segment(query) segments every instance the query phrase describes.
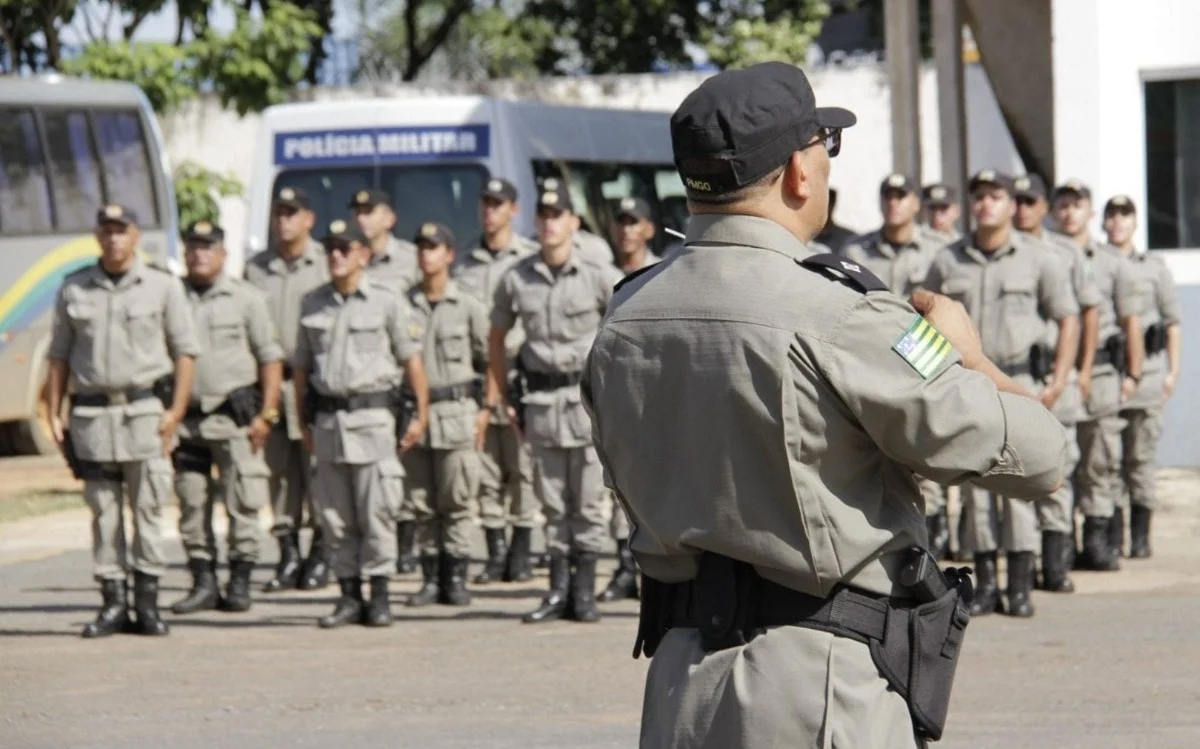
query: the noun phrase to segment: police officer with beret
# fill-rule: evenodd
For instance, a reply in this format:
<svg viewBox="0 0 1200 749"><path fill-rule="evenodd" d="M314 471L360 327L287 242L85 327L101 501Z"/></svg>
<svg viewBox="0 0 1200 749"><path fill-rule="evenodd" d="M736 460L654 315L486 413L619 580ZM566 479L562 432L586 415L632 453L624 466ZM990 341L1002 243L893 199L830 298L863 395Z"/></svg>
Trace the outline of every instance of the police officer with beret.
<svg viewBox="0 0 1200 749"><path fill-rule="evenodd" d="M927 536L914 472L948 484L969 480L1005 494L1032 497L1050 492L1062 481L1063 431L1045 408L986 359L963 307L943 297L918 291L912 307L871 274L836 256L813 254L807 244L826 222L830 158L839 151L841 129L856 122L848 110L818 108L804 72L784 63L768 63L715 75L688 96L670 119L674 156L690 200L687 242L677 255L623 280L587 360L583 389L606 477L632 517L632 546L644 579L637 651L652 655L643 704L642 747L759 747L843 745L860 749L907 748L940 735L965 620L960 576L943 576L920 546ZM941 601L935 623L909 630L912 607L924 601ZM932 665L936 672L909 670L911 662Z"/></svg>
<svg viewBox="0 0 1200 749"><path fill-rule="evenodd" d="M176 492L180 502L179 528L193 580L191 591L170 607L177 615L215 608L233 612L247 611L251 607L250 577L260 549L259 511L269 500L269 471L264 455L266 439L281 416L278 409L283 350L276 339L265 299L252 285L223 273L226 256L223 228L203 219L192 224L184 231L186 274L184 287L200 346L189 406L173 456ZM212 524L213 506L223 499L229 520L228 555L231 576L224 596L219 596L215 571L217 552ZM218 470L217 480L211 478L214 463Z"/></svg>
<svg viewBox="0 0 1200 749"><path fill-rule="evenodd" d="M364 189L356 192L350 202L349 207L359 228L366 238L373 253L366 271L376 283L392 287L398 293L406 293L420 278L416 248L413 243L399 239L392 233L397 221L397 216L391 204L391 197L387 191Z"/></svg>
<svg viewBox="0 0 1200 749"><path fill-rule="evenodd" d="M56 299L48 357L47 407L54 437L65 452L77 478L84 480L84 498L92 512L94 577L101 585L103 604L97 616L81 633L84 638L102 637L127 629L150 635L165 635L169 631L158 610L158 580L165 570L163 509L171 502L172 467L169 457L188 404L196 357L200 352L180 281L168 272L146 264L138 255L139 230L136 212L121 204L109 204L97 214L95 235L101 250L99 261L66 277ZM69 429L65 429L58 416L69 383L72 387ZM133 522L134 539L126 544L123 506L127 503ZM135 622L127 604L127 576L133 570Z"/></svg>

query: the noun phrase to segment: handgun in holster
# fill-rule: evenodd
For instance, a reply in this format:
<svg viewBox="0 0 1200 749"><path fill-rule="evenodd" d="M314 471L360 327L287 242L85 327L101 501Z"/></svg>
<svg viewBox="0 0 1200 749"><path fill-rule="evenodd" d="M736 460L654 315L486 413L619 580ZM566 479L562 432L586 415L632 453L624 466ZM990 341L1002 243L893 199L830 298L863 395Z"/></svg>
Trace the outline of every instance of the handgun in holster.
<svg viewBox="0 0 1200 749"><path fill-rule="evenodd" d="M262 410L262 395L260 389L254 385L250 385L233 390L227 394L226 401L230 416L238 427L247 427Z"/></svg>
<svg viewBox="0 0 1200 749"><path fill-rule="evenodd" d="M1127 373L1128 365L1126 351L1127 353L1127 342L1124 333L1119 333L1111 336L1105 341L1104 347L1108 354L1114 367L1119 374L1123 375Z"/></svg>
<svg viewBox="0 0 1200 749"><path fill-rule="evenodd" d="M170 410L173 405L175 381L173 373L160 378L151 385L151 389L155 396L162 404L164 409Z"/></svg>
<svg viewBox="0 0 1200 749"><path fill-rule="evenodd" d="M1146 328L1145 335L1145 352L1146 356L1156 355L1165 349L1166 343L1166 327L1161 321L1150 325Z"/></svg>
<svg viewBox="0 0 1200 749"><path fill-rule="evenodd" d="M1029 359L1030 373L1035 382L1042 382L1053 373L1053 353L1048 345L1041 343L1036 343L1031 346Z"/></svg>
<svg viewBox="0 0 1200 749"><path fill-rule="evenodd" d="M417 417L418 405L416 394L406 382L392 391L393 399L392 411L395 417L396 431L396 436L398 440L403 438L413 420Z"/></svg>
<svg viewBox="0 0 1200 749"><path fill-rule="evenodd" d="M509 404L514 410L516 415L515 422L519 430L523 432L525 427L525 410L524 399L528 392L528 384L526 372L518 357L516 365L508 376L507 399Z"/></svg>

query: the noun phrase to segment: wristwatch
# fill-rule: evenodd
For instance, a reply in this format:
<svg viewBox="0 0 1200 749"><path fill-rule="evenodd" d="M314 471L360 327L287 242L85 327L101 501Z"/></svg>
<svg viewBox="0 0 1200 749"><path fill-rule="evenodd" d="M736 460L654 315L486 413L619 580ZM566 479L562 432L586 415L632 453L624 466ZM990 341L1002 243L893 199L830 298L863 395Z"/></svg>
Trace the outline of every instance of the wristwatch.
<svg viewBox="0 0 1200 749"><path fill-rule="evenodd" d="M260 415L263 420L270 425L273 426L277 425L281 421L281 416L279 410L274 408L263 411Z"/></svg>

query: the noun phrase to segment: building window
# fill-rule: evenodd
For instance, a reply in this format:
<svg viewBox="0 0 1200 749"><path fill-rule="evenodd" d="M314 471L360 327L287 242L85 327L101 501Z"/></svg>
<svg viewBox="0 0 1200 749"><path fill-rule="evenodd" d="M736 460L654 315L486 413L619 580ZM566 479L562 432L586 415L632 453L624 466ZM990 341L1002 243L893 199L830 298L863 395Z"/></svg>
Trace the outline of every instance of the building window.
<svg viewBox="0 0 1200 749"><path fill-rule="evenodd" d="M1186 248L1200 248L1200 133L1195 125L1200 119L1200 79L1170 81L1146 81L1145 87L1146 157L1148 205L1145 214L1149 249Z"/></svg>

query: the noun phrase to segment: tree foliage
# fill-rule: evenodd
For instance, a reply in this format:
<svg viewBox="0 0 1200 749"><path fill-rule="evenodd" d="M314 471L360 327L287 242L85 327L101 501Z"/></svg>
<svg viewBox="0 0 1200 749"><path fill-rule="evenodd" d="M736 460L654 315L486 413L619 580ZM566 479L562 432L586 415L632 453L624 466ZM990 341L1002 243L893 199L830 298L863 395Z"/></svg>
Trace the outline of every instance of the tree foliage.
<svg viewBox="0 0 1200 749"><path fill-rule="evenodd" d="M158 44L119 42L113 43L101 42L88 45L79 56L65 60L60 65L62 72L72 75L131 82L142 88L155 112L163 113L175 110L185 101L195 96L197 92L194 60L188 56L186 48L163 43Z"/></svg>
<svg viewBox="0 0 1200 749"><path fill-rule="evenodd" d="M174 170L173 179L180 227L186 227L195 221L206 220L217 223L220 215L218 202L220 198L241 196L245 186L231 173L222 175L191 161L186 161L179 164Z"/></svg>

